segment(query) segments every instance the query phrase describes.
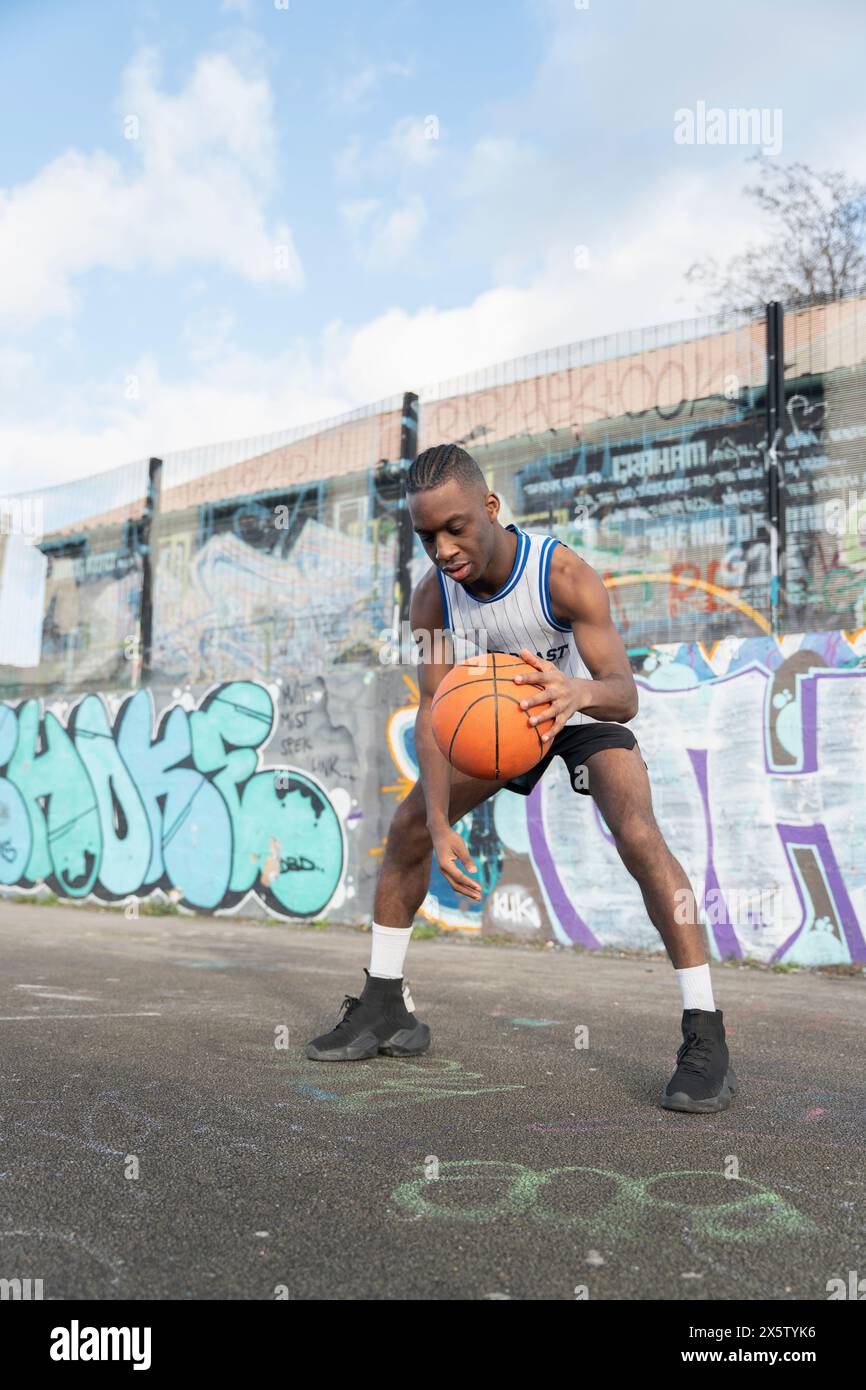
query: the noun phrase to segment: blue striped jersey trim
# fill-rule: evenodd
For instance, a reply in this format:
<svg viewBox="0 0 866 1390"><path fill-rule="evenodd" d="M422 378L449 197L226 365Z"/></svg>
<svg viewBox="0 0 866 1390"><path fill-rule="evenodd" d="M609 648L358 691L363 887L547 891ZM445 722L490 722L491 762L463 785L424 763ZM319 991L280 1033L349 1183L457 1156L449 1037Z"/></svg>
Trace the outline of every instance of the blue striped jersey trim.
<svg viewBox="0 0 866 1390"><path fill-rule="evenodd" d="M572 632L571 624L564 624L555 618L552 612L549 585L550 562L553 550L560 542L557 538L549 537L543 542L539 570L539 585L542 610L547 621L557 630L563 632Z"/></svg>
<svg viewBox="0 0 866 1390"><path fill-rule="evenodd" d="M436 572L442 597L443 615L444 624L446 629L453 630L453 626L451 620L450 608L444 574L437 567Z"/></svg>
<svg viewBox="0 0 866 1390"><path fill-rule="evenodd" d="M531 547L530 539L528 535L515 526L515 530L518 537L518 549L516 553L515 565L512 574L505 587L496 594L488 598L480 598L464 590L468 598L477 603L484 604L495 602L507 596L514 588L522 576Z"/></svg>

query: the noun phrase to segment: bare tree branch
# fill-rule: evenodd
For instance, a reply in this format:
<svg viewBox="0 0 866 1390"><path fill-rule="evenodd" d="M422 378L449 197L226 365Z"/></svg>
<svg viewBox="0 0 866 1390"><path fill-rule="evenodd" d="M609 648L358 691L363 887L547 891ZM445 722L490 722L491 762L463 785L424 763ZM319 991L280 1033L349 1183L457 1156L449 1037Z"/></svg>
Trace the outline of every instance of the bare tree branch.
<svg viewBox="0 0 866 1390"><path fill-rule="evenodd" d="M761 152L750 159L758 165L759 181L744 188L745 195L753 199L769 220L770 238L756 246L751 244L721 267L711 256L690 266L685 277L689 282L703 287L716 310L747 314L770 299L781 300L790 307L819 304L866 292L866 185L848 179L841 171L817 171L800 161L785 165Z"/></svg>

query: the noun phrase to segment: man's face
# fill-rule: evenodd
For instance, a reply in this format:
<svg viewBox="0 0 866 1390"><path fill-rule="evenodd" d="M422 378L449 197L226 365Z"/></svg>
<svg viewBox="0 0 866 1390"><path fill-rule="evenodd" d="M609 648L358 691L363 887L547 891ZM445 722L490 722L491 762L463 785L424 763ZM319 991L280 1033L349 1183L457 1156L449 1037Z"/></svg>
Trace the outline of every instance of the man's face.
<svg viewBox="0 0 866 1390"><path fill-rule="evenodd" d="M493 524L498 516L499 500L495 494L468 488L453 479L436 488L409 495L408 504L413 526L432 562L457 582L472 583L480 577L492 558L495 534Z"/></svg>

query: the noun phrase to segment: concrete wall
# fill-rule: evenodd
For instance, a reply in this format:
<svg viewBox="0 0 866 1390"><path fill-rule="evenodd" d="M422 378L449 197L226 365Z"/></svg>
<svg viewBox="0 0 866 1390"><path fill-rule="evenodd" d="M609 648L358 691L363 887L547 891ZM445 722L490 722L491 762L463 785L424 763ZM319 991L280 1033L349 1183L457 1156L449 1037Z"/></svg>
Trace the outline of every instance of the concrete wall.
<svg viewBox="0 0 866 1390"><path fill-rule="evenodd" d="M51 891L69 899L135 904L160 890L185 910L357 923L367 920L390 817L417 777L413 738L417 693L413 668L347 666L319 675L172 687L0 704L0 884L6 893ZM813 964L864 962L866 926L866 630L786 637L757 637L654 647L633 658L642 704L634 726L649 768L657 817L703 905L714 954ZM478 908L456 898L435 868L420 916L446 929L655 950L660 942L592 800L573 794L563 765L557 761L528 799L503 791L459 824L487 890Z"/></svg>

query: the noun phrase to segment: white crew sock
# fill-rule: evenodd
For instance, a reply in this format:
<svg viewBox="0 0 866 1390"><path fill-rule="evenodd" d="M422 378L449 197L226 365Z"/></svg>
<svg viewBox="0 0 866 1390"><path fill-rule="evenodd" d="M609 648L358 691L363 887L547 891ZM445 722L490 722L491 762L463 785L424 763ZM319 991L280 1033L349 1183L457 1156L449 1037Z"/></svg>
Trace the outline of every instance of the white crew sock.
<svg viewBox="0 0 866 1390"><path fill-rule="evenodd" d="M710 1012L716 1011L712 988L709 963L703 965L675 970L682 993L683 1009L697 1009Z"/></svg>
<svg viewBox="0 0 866 1390"><path fill-rule="evenodd" d="M373 921L372 926L372 945L369 972L372 977L395 979L402 978L405 956L412 933L412 926L405 929L396 929L384 926Z"/></svg>

